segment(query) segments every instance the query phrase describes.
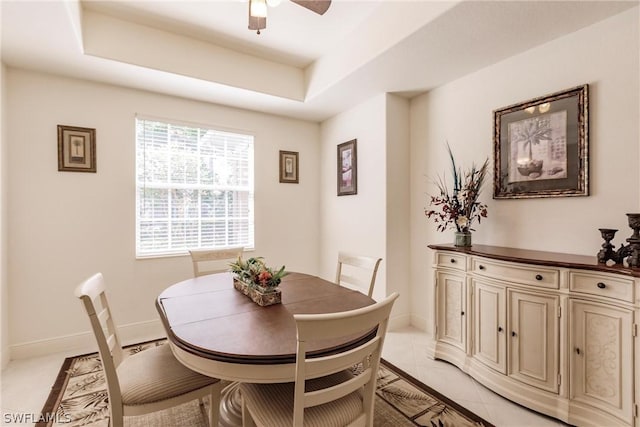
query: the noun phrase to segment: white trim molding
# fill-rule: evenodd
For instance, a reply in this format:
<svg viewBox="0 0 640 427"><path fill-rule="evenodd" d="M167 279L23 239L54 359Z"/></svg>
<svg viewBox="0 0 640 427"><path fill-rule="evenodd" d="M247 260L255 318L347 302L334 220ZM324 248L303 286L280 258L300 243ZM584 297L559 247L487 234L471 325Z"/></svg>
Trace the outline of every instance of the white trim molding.
<svg viewBox="0 0 640 427"><path fill-rule="evenodd" d="M9 352L11 360L15 360L43 356L56 353L82 354L97 351L97 345L93 334L90 331L81 333L34 341L10 345ZM156 320L144 321L120 326L118 329L124 345L137 343L164 337L166 336L165 332L160 321Z"/></svg>

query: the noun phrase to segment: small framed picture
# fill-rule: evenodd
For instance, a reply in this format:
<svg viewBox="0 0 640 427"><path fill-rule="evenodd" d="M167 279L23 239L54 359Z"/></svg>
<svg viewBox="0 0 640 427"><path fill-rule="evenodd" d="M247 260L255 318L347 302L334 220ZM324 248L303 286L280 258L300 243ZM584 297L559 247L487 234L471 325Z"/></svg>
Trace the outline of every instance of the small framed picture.
<svg viewBox="0 0 640 427"><path fill-rule="evenodd" d="M349 195L353 195L357 194L357 140L356 139L337 145L337 196Z"/></svg>
<svg viewBox="0 0 640 427"><path fill-rule="evenodd" d="M279 168L279 183L299 183L299 179L298 152L286 151L280 151L279 154L280 161L279 162L280 167Z"/></svg>
<svg viewBox="0 0 640 427"><path fill-rule="evenodd" d="M96 133L95 129L60 125L57 126L58 136L58 171L85 172L96 172Z"/></svg>
<svg viewBox="0 0 640 427"><path fill-rule="evenodd" d="M588 84L526 101L494 111L494 199L535 198L573 196L587 196L589 192L588 169L589 149L588 114Z"/></svg>

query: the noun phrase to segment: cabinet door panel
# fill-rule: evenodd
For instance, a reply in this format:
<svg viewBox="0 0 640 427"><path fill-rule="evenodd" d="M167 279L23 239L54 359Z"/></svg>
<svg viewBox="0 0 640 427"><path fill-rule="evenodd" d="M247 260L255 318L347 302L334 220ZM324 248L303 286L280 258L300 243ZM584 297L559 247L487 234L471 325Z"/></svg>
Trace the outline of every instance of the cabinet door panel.
<svg viewBox="0 0 640 427"><path fill-rule="evenodd" d="M600 408L623 420L628 423L632 422L633 389L632 328L633 316L631 311L588 301L570 300L571 320L570 346L571 354L570 372L571 384L571 396L574 401Z"/></svg>
<svg viewBox="0 0 640 427"><path fill-rule="evenodd" d="M437 336L439 341L445 342L466 351L466 289L464 276L442 272L437 272L437 296L438 300L437 329Z"/></svg>
<svg viewBox="0 0 640 427"><path fill-rule="evenodd" d="M559 389L558 379L559 369L558 363L559 329L559 321L558 314L559 300L558 296L534 294L520 291L509 290L509 312L510 326L509 330L510 354L509 374L512 378L551 392L558 393Z"/></svg>
<svg viewBox="0 0 640 427"><path fill-rule="evenodd" d="M480 282L473 281L473 301L474 311L473 334L473 349L474 357L490 367L504 374L506 373L506 324L505 289Z"/></svg>

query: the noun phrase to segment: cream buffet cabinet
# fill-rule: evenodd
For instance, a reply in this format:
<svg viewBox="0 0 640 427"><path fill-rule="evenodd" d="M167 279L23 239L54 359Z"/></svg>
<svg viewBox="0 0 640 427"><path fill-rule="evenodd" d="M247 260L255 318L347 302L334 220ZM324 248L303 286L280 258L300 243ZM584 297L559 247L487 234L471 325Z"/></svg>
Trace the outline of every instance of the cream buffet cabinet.
<svg viewBox="0 0 640 427"><path fill-rule="evenodd" d="M640 403L640 341L638 337L638 324L640 320L640 269L598 264L594 257L481 245L464 248L447 245L430 245L434 255L434 338L430 356L450 362L493 391L526 407L578 426L640 426L637 407Z"/></svg>

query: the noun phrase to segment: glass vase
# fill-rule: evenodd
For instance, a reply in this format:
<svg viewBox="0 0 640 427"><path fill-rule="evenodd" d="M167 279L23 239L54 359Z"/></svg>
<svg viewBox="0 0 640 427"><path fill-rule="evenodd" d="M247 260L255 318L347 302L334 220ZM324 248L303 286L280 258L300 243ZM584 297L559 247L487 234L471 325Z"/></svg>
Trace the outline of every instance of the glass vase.
<svg viewBox="0 0 640 427"><path fill-rule="evenodd" d="M458 247L468 247L472 246L472 237L471 232L468 231L464 232L465 231L461 232L455 231L454 245Z"/></svg>

